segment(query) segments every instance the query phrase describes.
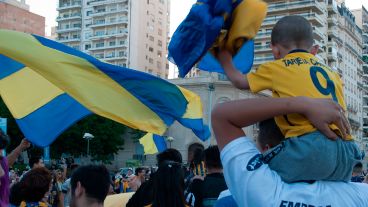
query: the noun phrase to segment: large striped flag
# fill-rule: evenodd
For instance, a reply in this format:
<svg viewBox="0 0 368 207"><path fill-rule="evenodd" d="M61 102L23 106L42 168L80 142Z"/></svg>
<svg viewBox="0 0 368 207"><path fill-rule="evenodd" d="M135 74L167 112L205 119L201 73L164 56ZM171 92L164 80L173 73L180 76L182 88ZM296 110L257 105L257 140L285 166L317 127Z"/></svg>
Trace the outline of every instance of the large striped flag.
<svg viewBox="0 0 368 207"><path fill-rule="evenodd" d="M146 134L146 135L139 139L140 144L142 144L144 148L144 154L153 154L157 153L162 152L167 149L167 145L164 137L155 134L149 133Z"/></svg>
<svg viewBox="0 0 368 207"><path fill-rule="evenodd" d="M108 118L133 128L152 133L162 135L171 124L176 120L193 131L200 139L205 140L210 136L208 127L203 124L201 102L198 96L192 92L149 74L101 62L93 57L59 43L38 36L6 30L0 30L0 94L26 137L35 144L42 147L51 144L57 137L61 133L75 122L92 113Z"/></svg>

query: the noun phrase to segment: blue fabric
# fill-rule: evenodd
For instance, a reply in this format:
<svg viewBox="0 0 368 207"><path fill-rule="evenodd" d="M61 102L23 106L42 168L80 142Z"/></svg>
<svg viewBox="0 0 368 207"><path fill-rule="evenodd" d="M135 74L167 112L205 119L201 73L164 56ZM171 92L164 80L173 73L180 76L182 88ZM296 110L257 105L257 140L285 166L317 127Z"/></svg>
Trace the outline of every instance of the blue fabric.
<svg viewBox="0 0 368 207"><path fill-rule="evenodd" d="M182 119L178 119L178 122L182 124L184 126L190 129L192 129L193 133L203 141L207 140L210 137L211 133L208 126L203 124L203 119L192 119L180 118Z"/></svg>
<svg viewBox="0 0 368 207"><path fill-rule="evenodd" d="M212 16L209 4L196 4L191 8L190 12L183 22L182 22L174 33L168 47L169 53L168 57L170 61L177 65L179 69L179 76L184 77L190 70L193 66L207 51L212 45L220 33L221 30L224 23L224 18L221 16Z"/></svg>
<svg viewBox="0 0 368 207"><path fill-rule="evenodd" d="M167 147L164 137L154 134L153 135L153 139L156 146L158 152L162 152L167 149Z"/></svg>
<svg viewBox="0 0 368 207"><path fill-rule="evenodd" d="M254 55L254 40L250 40L243 44L243 45L233 59L233 62L236 68L243 74L249 73L253 65ZM207 53L199 63L198 68L202 70L212 72L216 72L224 74L224 70L221 65L215 57L209 52L207 52Z"/></svg>
<svg viewBox="0 0 368 207"><path fill-rule="evenodd" d="M238 206L235 201L233 197L230 195L231 196L227 196L222 198L217 201L214 207L238 207Z"/></svg>
<svg viewBox="0 0 368 207"><path fill-rule="evenodd" d="M5 56L0 54L0 65L4 65L7 67L2 68L0 71L0 79L2 79L20 70L25 67L24 65Z"/></svg>
<svg viewBox="0 0 368 207"><path fill-rule="evenodd" d="M168 59L173 63L177 65L179 69L179 77L184 77L191 69L207 52L210 49L220 33L222 28L230 28L230 17L226 23L224 19L224 14L228 14L230 16L232 12L243 0L237 0L233 2L233 0L198 0L196 4L193 5L188 15L175 31L168 47L169 52Z"/></svg>
<svg viewBox="0 0 368 207"><path fill-rule="evenodd" d="M75 123L86 116L91 114L91 112L68 95L66 94L62 94L32 113L25 117L21 119L16 119L17 122L24 135L29 139L32 140L32 143L38 146L43 147L47 146L53 142L62 132Z"/></svg>

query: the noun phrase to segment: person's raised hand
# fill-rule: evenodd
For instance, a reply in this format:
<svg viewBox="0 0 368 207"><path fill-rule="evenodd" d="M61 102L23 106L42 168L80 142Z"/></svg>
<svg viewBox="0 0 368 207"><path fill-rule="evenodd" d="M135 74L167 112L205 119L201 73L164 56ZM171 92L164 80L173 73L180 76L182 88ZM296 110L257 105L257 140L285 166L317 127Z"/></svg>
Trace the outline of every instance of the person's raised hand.
<svg viewBox="0 0 368 207"><path fill-rule="evenodd" d="M22 139L22 140L19 146L22 152L23 151L27 149L31 146L31 143L26 139Z"/></svg>

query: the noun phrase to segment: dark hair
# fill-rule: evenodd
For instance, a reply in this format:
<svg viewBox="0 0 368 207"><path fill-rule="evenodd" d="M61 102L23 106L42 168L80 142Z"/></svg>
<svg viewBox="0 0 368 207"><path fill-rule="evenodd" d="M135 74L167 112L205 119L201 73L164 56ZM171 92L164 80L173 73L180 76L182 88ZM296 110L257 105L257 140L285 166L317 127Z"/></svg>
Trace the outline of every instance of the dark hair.
<svg viewBox="0 0 368 207"><path fill-rule="evenodd" d="M271 43L274 45L279 44L287 49L291 49L291 47L296 47L302 49L307 49L313 46L313 29L310 23L304 17L300 16L285 16L278 21L272 31L271 38Z"/></svg>
<svg viewBox="0 0 368 207"><path fill-rule="evenodd" d="M23 199L21 195L21 182L18 182L14 184L13 185L10 190L10 194L9 199L10 204L17 206L19 206L21 203Z"/></svg>
<svg viewBox="0 0 368 207"><path fill-rule="evenodd" d="M29 161L30 168L32 169L34 165L40 162L41 158L42 157L36 156L34 156L30 158Z"/></svg>
<svg viewBox="0 0 368 207"><path fill-rule="evenodd" d="M7 134L1 129L0 130L0 149L5 149L9 143L9 138Z"/></svg>
<svg viewBox="0 0 368 207"><path fill-rule="evenodd" d="M145 171L145 168L139 167L135 169L135 173L136 177L138 174L139 173L143 171L144 169Z"/></svg>
<svg viewBox="0 0 368 207"><path fill-rule="evenodd" d="M153 180L153 198L152 207L185 207L184 190L184 174L181 163L176 162L172 161L164 161L159 167Z"/></svg>
<svg viewBox="0 0 368 207"><path fill-rule="evenodd" d="M276 124L275 120L272 118L273 119L268 119L260 122L259 125L259 133L257 142L258 141L260 145L260 146L264 147L268 144L271 147L273 147L277 145L282 141L285 139L279 128Z"/></svg>
<svg viewBox="0 0 368 207"><path fill-rule="evenodd" d="M191 162L191 168L199 164L203 161L203 156L204 146L202 144L198 143L192 143L188 148L188 153L191 153L192 155L192 160L187 160Z"/></svg>
<svg viewBox="0 0 368 207"><path fill-rule="evenodd" d="M75 191L78 181L84 189L86 194L86 196L89 200L94 199L99 203L103 203L109 191L110 185L110 176L108 171L106 167L102 165L89 165L85 166L82 166L76 169L72 175L71 180L71 191L73 196Z"/></svg>
<svg viewBox="0 0 368 207"><path fill-rule="evenodd" d="M168 160L175 161L175 162L182 163L182 156L179 151L175 149L170 148L160 153L156 156L158 166L162 165L163 162Z"/></svg>
<svg viewBox="0 0 368 207"><path fill-rule="evenodd" d="M209 146L204 152L204 159L206 166L206 168L212 168L221 169L223 168L222 165L220 157L220 153L219 149L217 145L213 146Z"/></svg>
<svg viewBox="0 0 368 207"><path fill-rule="evenodd" d="M27 202L37 202L41 201L49 190L52 179L52 177L50 171L43 167L39 167L41 168L36 168L31 170L25 174L20 182L21 183L19 187L21 189L20 191L21 199Z"/></svg>
<svg viewBox="0 0 368 207"><path fill-rule="evenodd" d="M363 168L363 164L360 162L358 162L353 168L353 172L356 173L361 173Z"/></svg>

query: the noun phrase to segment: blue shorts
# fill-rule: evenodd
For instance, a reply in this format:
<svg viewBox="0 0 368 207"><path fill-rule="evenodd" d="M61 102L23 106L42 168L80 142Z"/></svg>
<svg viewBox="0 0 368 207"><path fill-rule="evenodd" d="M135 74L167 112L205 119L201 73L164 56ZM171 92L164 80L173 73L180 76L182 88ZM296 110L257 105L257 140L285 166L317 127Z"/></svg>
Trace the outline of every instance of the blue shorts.
<svg viewBox="0 0 368 207"><path fill-rule="evenodd" d="M352 170L355 165L361 158L361 153L359 148L354 141L346 141L339 138L339 139L335 141L329 139L318 131L298 137L292 138L288 138L280 144L264 153L265 157L272 158L267 160L270 168L278 173L285 182L289 183L301 181L314 181L318 180L339 181L350 181L352 174Z"/></svg>

